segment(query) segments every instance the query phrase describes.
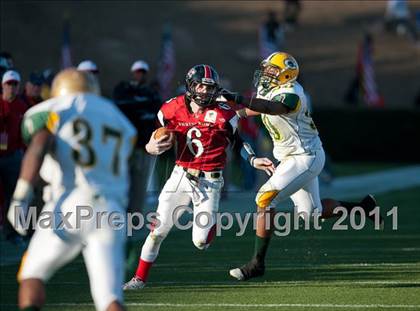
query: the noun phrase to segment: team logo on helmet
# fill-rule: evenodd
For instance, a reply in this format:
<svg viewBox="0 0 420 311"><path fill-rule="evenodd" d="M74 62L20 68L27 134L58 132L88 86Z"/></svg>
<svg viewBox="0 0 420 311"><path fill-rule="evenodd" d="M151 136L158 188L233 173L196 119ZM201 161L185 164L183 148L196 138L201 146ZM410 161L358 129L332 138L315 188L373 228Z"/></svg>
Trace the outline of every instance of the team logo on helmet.
<svg viewBox="0 0 420 311"><path fill-rule="evenodd" d="M292 69L296 69L298 68L297 63L293 60L289 58L288 58L284 60L284 65L285 63L286 68Z"/></svg>
<svg viewBox="0 0 420 311"><path fill-rule="evenodd" d="M197 72L195 68L191 68L188 72L187 74L187 78L189 79Z"/></svg>

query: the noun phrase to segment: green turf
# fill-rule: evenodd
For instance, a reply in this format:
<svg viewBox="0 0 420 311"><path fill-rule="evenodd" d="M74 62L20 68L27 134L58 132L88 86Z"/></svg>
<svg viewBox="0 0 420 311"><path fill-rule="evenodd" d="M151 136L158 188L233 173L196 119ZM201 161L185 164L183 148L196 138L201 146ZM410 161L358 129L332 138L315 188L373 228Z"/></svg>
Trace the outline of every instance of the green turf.
<svg viewBox="0 0 420 311"><path fill-rule="evenodd" d="M128 292L125 297L129 310L343 310L389 310L420 309L420 187L402 191L392 192L376 197L383 211L389 210L394 206L398 206L398 230L392 230L390 217L386 218L385 231L375 231L369 223L361 231L331 231L332 220L325 222L321 231L304 231L292 232L288 237L274 237L268 256L266 275L262 278L244 283L235 282L228 275L229 268L242 264L251 256L253 248L253 231L249 229L243 237L235 237L235 230L228 231L216 239L211 247L205 252L197 250L191 242L191 231L173 231L162 246L160 255L151 273L148 285L143 291ZM45 310L93 310L84 265L80 258L62 270L47 285L49 307ZM17 284L14 277L18 265L1 266L1 301L0 310L15 310ZM222 202L225 210L239 203L232 200ZM2 249L2 254L8 249Z"/></svg>

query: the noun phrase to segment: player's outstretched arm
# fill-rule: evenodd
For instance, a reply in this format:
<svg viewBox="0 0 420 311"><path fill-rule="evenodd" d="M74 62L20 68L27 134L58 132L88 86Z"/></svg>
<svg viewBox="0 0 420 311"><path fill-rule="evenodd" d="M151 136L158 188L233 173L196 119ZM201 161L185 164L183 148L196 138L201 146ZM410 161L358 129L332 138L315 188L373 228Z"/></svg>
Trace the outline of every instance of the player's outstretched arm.
<svg viewBox="0 0 420 311"><path fill-rule="evenodd" d="M236 110L238 110L245 107L241 116L242 117L251 116L260 113L273 115L286 114L290 112L290 108L283 104L282 102L267 100L261 98L257 98L254 96L250 98L245 97L237 93L233 93L224 89L221 94L227 100L228 104L234 103L234 105L242 106L241 108L233 107Z"/></svg>
<svg viewBox="0 0 420 311"><path fill-rule="evenodd" d="M26 152L22 162L20 174L13 196L11 204L8 213L8 219L17 232L22 235L27 235L27 228L24 227L21 221L25 219L28 211L28 208L33 196L33 189L38 179L38 174L44 159L45 154L50 147L53 141L53 135L46 129L42 129L33 136L30 144Z"/></svg>
<svg viewBox="0 0 420 311"><path fill-rule="evenodd" d="M256 112L247 108L241 108L243 109L236 110L237 115L241 118L245 118L249 117L256 116L260 115L262 113Z"/></svg>
<svg viewBox="0 0 420 311"><path fill-rule="evenodd" d="M146 145L145 148L148 153L152 155L159 155L168 150L172 147L172 138L173 137L169 136L174 134L172 133L169 135L165 135L157 139L153 138L155 137L155 132L157 131L154 131L151 136L149 141Z"/></svg>

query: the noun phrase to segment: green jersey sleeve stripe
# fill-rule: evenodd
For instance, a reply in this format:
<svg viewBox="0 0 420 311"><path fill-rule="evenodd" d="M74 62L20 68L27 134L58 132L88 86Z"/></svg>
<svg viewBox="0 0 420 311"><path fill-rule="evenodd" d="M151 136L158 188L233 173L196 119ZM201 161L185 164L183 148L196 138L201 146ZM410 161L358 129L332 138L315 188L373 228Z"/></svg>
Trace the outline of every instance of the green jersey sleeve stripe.
<svg viewBox="0 0 420 311"><path fill-rule="evenodd" d="M297 94L289 93L283 93L278 95L273 98L273 101L277 101L281 103L287 107L291 110L294 111L298 108L300 100L299 96Z"/></svg>
<svg viewBox="0 0 420 311"><path fill-rule="evenodd" d="M22 123L21 129L22 135L23 140L25 144L30 144L28 143L32 140L31 139L36 133L42 129L47 127L47 123L49 118L49 111L42 111L40 112L34 113L30 115L26 116Z"/></svg>

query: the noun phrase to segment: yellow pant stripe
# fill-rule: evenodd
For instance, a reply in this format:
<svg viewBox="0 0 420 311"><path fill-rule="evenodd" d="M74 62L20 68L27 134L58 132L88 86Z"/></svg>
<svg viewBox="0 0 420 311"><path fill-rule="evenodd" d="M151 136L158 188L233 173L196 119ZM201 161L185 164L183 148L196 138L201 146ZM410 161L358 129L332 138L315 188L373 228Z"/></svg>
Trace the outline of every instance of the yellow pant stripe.
<svg viewBox="0 0 420 311"><path fill-rule="evenodd" d="M260 208L265 208L269 206L272 201L277 195L280 192L277 190L270 190L272 191L268 191L262 192L263 193L257 195L257 206Z"/></svg>
<svg viewBox="0 0 420 311"><path fill-rule="evenodd" d="M18 270L17 277L18 282L22 281L21 280L21 275L23 268L24 265L27 257L27 253L28 253L26 250L22 257L20 265Z"/></svg>

